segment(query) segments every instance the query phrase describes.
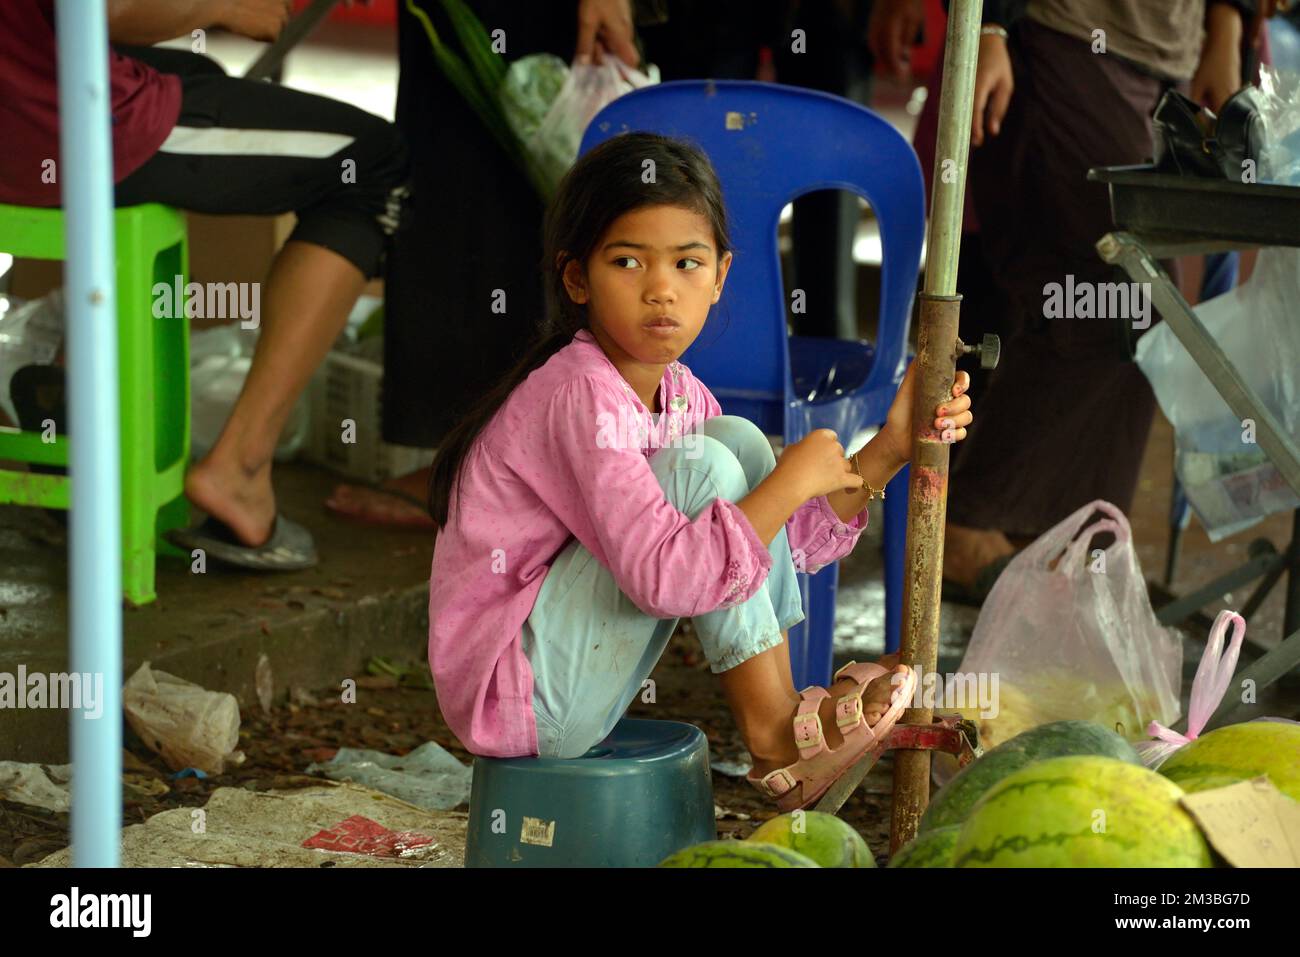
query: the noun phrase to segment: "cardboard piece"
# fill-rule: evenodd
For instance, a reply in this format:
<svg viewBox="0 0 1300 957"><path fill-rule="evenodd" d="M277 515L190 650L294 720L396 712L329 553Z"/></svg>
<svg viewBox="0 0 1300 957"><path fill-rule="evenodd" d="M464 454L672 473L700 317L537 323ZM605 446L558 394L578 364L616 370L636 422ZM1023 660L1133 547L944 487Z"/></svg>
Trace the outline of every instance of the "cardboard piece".
<svg viewBox="0 0 1300 957"><path fill-rule="evenodd" d="M1234 867L1300 867L1300 803L1281 793L1265 775L1225 787L1184 795L1180 801L1197 822L1214 848Z"/></svg>

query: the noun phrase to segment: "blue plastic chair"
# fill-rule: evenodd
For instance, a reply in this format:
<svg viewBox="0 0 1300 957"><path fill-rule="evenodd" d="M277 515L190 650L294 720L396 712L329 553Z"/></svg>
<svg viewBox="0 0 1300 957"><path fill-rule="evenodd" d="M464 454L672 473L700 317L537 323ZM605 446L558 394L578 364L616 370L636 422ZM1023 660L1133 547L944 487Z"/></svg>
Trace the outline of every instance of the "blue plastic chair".
<svg viewBox="0 0 1300 957"><path fill-rule="evenodd" d="M924 187L918 160L909 142L883 118L856 103L825 93L759 82L691 80L654 85L623 96L597 114L583 136L582 153L618 133L636 130L690 138L707 153L720 177L730 219L735 257L722 298L683 360L715 394L726 413L742 416L791 444L817 428L832 428L846 444L862 428L883 423L906 366L906 344L924 234ZM883 247L883 270L878 338L874 345L861 341L789 336L777 238L778 219L784 206L801 194L826 189L850 190L868 200L879 222ZM830 681L838 563L813 576L799 575L807 619L790 631L793 674L797 688ZM884 541L887 650L897 650L900 631L908 476L906 468L886 487Z"/></svg>

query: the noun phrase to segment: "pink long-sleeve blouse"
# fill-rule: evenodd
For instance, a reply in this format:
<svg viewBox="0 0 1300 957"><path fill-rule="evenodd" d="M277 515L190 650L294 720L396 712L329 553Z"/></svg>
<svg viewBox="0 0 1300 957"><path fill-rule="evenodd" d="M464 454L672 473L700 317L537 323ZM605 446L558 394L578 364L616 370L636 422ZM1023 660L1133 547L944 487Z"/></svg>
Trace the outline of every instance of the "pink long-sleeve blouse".
<svg viewBox="0 0 1300 957"><path fill-rule="evenodd" d="M692 520L668 501L647 460L660 448L675 444L690 449L681 437L702 421L723 413L713 394L679 361L667 365L658 394L664 413L655 420L590 333L585 328L513 391L472 447L451 498L447 523L437 535L431 573L429 659L442 715L468 751L481 756L506 757L538 754L532 702L533 674L522 648L522 630L553 560L575 537L613 574L622 591L651 618L689 617L745 602L759 589L772 564L771 556L743 512L733 502L718 498ZM805 570L812 573L851 552L867 522L866 508L845 524L822 495L803 504L785 524L791 551L802 550Z"/></svg>

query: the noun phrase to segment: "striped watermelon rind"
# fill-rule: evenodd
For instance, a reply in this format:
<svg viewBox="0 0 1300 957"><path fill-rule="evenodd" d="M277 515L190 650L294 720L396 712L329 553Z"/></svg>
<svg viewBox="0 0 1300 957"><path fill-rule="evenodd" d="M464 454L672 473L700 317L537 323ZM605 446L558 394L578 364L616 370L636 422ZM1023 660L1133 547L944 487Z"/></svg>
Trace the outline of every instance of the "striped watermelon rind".
<svg viewBox="0 0 1300 957"><path fill-rule="evenodd" d="M1193 819L1179 804L1182 788L1153 771L1111 758L1092 756L1069 756L1044 760L1014 773L993 787L976 804L959 835L953 860L957 867L1213 867L1210 848Z"/></svg>
<svg viewBox="0 0 1300 957"><path fill-rule="evenodd" d="M954 866L954 852L961 829L960 825L936 828L917 836L914 840L903 847L891 858L888 868L949 868Z"/></svg>
<svg viewBox="0 0 1300 957"><path fill-rule="evenodd" d="M759 842L726 839L704 842L677 852L660 863L658 867L680 868L814 868L819 866L816 862L802 854L781 846Z"/></svg>
<svg viewBox="0 0 1300 957"><path fill-rule="evenodd" d="M1130 743L1119 735L1094 722L1079 720L1065 720L1045 724L1021 733L997 746L963 769L938 791L920 822L918 833L925 833L938 828L962 824L967 818L977 801L995 785L1017 771L1044 759L1074 755L1092 755L1108 757L1135 765L1141 765L1140 757Z"/></svg>
<svg viewBox="0 0 1300 957"><path fill-rule="evenodd" d="M1300 800L1300 725L1268 721L1253 721L1222 727L1202 735L1174 753L1159 768L1158 772L1190 793L1225 786L1266 774L1278 790L1296 800Z"/></svg>
<svg viewBox="0 0 1300 957"><path fill-rule="evenodd" d="M876 863L864 839L851 825L834 815L815 811L802 811L797 818L795 813L782 814L764 823L749 836L748 841L774 844L791 849L811 859L823 868L874 868Z"/></svg>

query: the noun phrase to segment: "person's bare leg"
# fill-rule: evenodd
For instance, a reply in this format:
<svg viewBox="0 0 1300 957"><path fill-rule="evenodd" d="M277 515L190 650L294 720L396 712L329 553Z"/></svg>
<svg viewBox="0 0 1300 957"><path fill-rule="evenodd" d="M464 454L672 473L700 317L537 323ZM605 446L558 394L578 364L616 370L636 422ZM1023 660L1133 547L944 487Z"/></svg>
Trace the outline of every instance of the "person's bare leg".
<svg viewBox="0 0 1300 957"><path fill-rule="evenodd" d="M730 708L753 761L755 775L760 776L798 761L798 750L793 737L792 721L800 699L792 684L788 643L788 632L784 632L786 643L759 654L718 675ZM833 749L843 744L843 738L836 725L834 711L836 699L854 688L856 683L846 678L834 683L828 690L831 696L820 704L819 713L827 746ZM888 708L893 688L890 675L884 675L869 684L863 695L864 719L873 727ZM887 659L881 662L886 668L894 665Z"/></svg>
<svg viewBox="0 0 1300 957"><path fill-rule="evenodd" d="M988 564L1005 555L1015 554L1016 548L1002 531L971 528L948 523L945 528L943 567L943 577L966 587L973 586L980 570Z"/></svg>
<svg viewBox="0 0 1300 957"><path fill-rule="evenodd" d="M272 457L282 429L296 401L336 339L365 284L365 277L349 260L330 250L308 242L290 241L276 257L262 291L260 335L247 380L215 446L186 474L185 491L191 502L224 523L248 546L260 545L269 538L276 511L271 478Z"/></svg>
<svg viewBox="0 0 1300 957"><path fill-rule="evenodd" d="M789 687L796 692L800 689L794 689L792 670L792 657L790 648L788 630L782 631L784 653L777 656L778 669L782 679L783 685Z"/></svg>

